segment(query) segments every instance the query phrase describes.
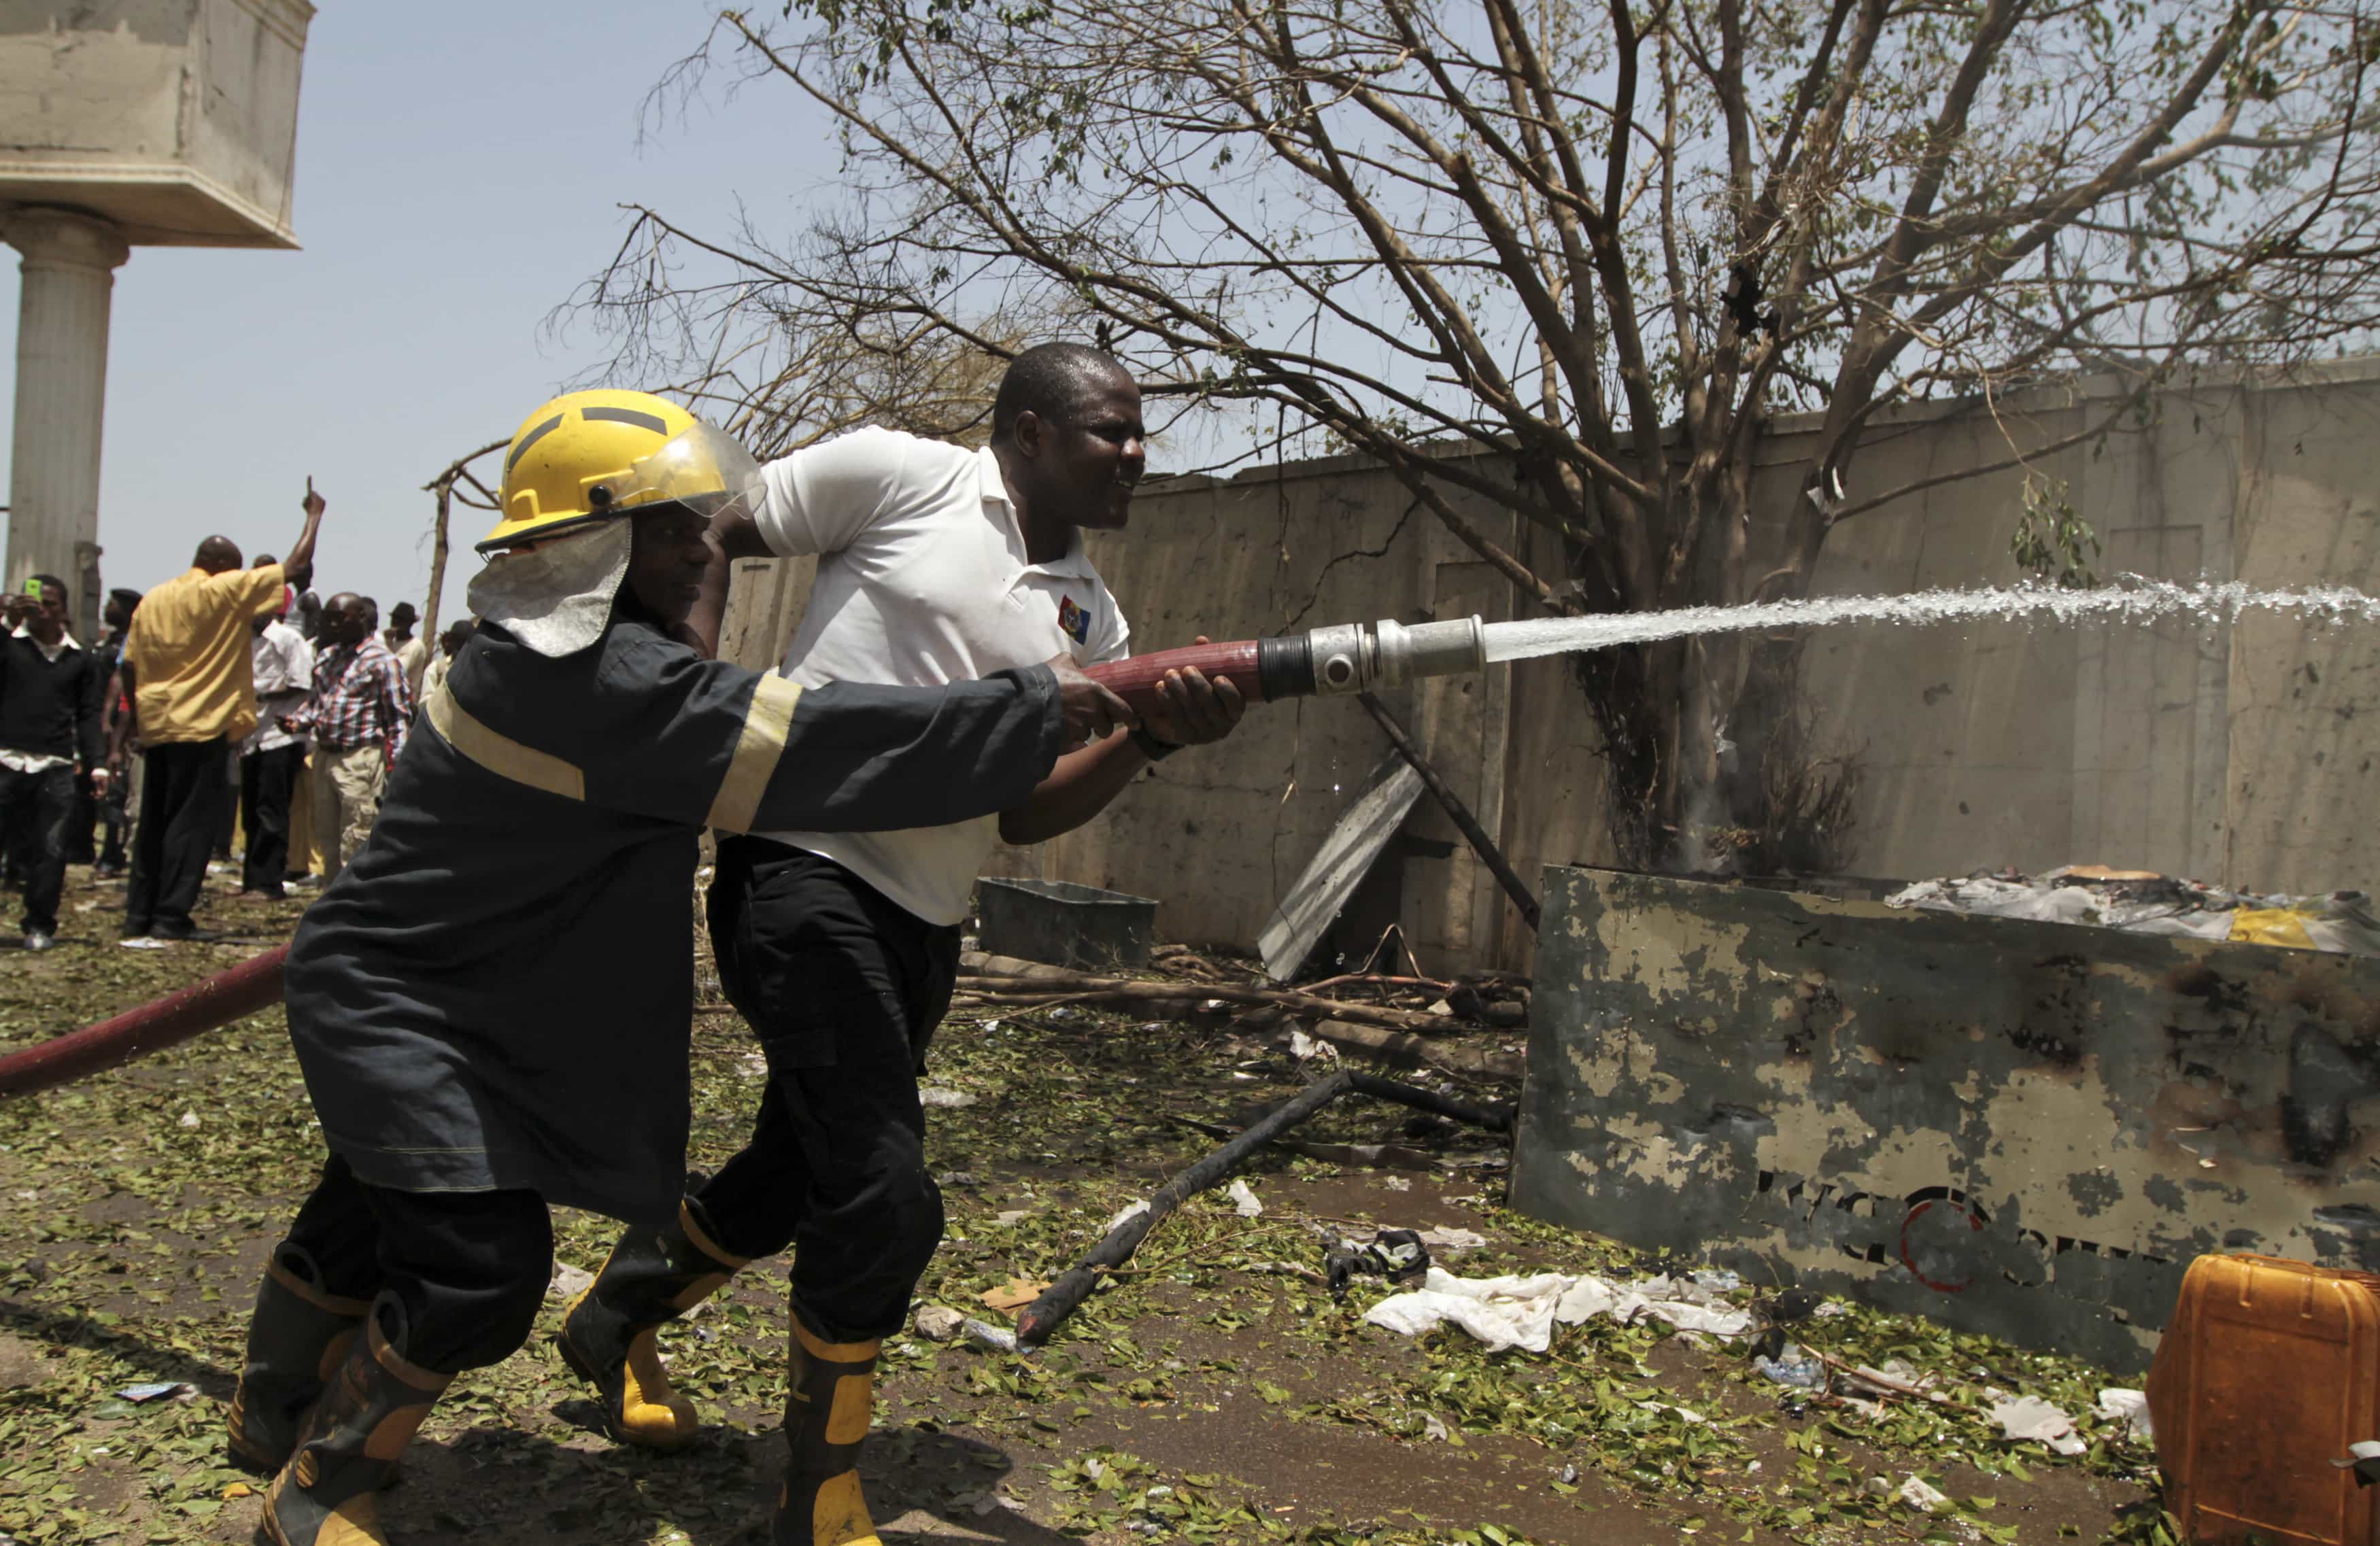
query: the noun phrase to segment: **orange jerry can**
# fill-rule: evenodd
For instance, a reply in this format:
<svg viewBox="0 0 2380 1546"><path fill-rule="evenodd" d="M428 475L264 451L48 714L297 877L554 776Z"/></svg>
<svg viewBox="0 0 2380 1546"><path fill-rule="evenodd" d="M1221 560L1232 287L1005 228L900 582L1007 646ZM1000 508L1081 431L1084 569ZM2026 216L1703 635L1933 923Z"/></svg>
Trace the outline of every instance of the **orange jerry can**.
<svg viewBox="0 0 2380 1546"><path fill-rule="evenodd" d="M2332 1466L2356 1442L2380 1439L2380 1277L2253 1255L2205 1255L2192 1262L2145 1384L2168 1512L2181 1524L2185 1541L2212 1545L2257 1540L2274 1546L2380 1546L2380 1487L2359 1488L2353 1471Z"/></svg>

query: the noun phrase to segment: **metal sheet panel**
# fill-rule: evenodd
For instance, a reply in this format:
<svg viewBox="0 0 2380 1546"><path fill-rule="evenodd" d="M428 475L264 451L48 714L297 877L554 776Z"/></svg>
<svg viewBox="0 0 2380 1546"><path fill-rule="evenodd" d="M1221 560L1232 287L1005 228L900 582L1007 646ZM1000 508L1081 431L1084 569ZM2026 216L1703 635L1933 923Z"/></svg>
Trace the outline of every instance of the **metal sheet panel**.
<svg viewBox="0 0 2380 1546"><path fill-rule="evenodd" d="M2242 1250L2380 1271L2380 960L1886 908L1877 902L1578 868L1548 867L1514 1188L1516 1205L1542 1218L1733 1266L1755 1283L1802 1284L2131 1371L2144 1368L2190 1259L2204 1252Z"/></svg>

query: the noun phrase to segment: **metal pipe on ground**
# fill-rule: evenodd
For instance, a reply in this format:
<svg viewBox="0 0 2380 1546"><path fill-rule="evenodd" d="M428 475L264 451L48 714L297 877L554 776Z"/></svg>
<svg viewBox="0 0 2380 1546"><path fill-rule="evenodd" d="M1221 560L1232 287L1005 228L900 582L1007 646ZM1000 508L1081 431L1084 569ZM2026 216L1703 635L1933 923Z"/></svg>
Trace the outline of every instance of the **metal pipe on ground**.
<svg viewBox="0 0 2380 1546"><path fill-rule="evenodd" d="M197 984L92 1025L0 1057L0 1097L30 1093L65 1084L183 1042L277 1004L284 995L283 968L288 950L285 944Z"/></svg>
<svg viewBox="0 0 2380 1546"><path fill-rule="evenodd" d="M1257 1151L1352 1091L1511 1134L1513 1117L1511 1106L1483 1107L1384 1077L1350 1070L1334 1074L1308 1087L1172 1178L1151 1197L1146 1208L1123 1221L1020 1313L1015 1336L1020 1348L1038 1347L1087 1299L1106 1270L1124 1264L1154 1226L1193 1196L1220 1184Z"/></svg>

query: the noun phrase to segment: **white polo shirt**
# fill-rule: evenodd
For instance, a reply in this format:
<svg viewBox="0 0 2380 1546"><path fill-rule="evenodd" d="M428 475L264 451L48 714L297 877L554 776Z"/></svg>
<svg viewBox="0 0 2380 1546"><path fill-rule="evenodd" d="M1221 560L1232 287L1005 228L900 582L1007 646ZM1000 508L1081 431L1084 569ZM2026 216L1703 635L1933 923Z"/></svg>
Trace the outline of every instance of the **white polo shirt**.
<svg viewBox="0 0 2380 1546"><path fill-rule="evenodd" d="M932 687L1044 661L1064 651L1084 666L1128 656L1128 626L1077 537L1067 554L1048 563L1030 564L995 455L880 429L863 429L771 462L764 470L766 495L756 523L773 553L821 555L819 572L799 629L781 666L781 674L806 687L835 682ZM770 832L763 836L834 860L921 920L942 925L965 921L972 885L999 835L996 815L949 826L872 833Z"/></svg>

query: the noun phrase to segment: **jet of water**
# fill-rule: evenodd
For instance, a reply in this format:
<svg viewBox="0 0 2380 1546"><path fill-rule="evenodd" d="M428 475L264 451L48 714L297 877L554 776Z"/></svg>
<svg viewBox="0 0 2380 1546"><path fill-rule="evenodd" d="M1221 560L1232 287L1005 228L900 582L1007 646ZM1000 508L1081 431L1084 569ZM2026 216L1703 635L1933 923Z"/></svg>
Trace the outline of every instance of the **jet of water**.
<svg viewBox="0 0 2380 1546"><path fill-rule="evenodd" d="M2179 584L2126 576L2114 587L2067 589L2046 586L1930 590L1900 596L1817 598L1733 606L1701 606L1659 611L1487 623L1486 656L1490 663L1711 634L1858 622L1931 624L1977 620L2144 622L2177 615L2196 616L2210 623L2233 622L2250 609L2295 613L2324 622L2380 622L2380 598L2343 586L2257 590L2239 582Z"/></svg>

